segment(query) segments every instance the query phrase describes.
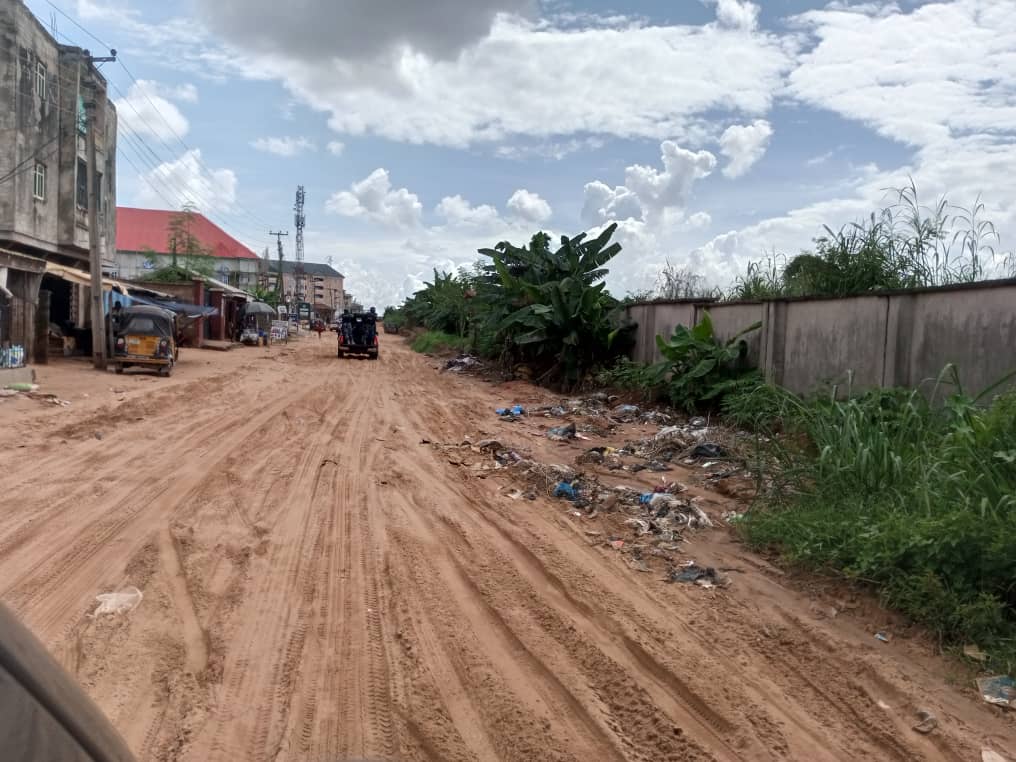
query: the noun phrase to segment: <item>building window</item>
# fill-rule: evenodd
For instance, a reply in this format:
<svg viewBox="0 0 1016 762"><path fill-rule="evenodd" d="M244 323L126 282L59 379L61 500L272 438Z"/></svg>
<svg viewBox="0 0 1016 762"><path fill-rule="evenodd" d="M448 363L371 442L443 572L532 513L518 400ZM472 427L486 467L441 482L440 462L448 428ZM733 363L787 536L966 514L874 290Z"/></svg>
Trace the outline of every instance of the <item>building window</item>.
<svg viewBox="0 0 1016 762"><path fill-rule="evenodd" d="M47 90L47 68L45 64L40 61L37 61L36 66L36 93L45 101Z"/></svg>
<svg viewBox="0 0 1016 762"><path fill-rule="evenodd" d="M87 169L87 165L85 161L79 158L77 162L76 191L76 205L81 209L87 209L88 198Z"/></svg>
<svg viewBox="0 0 1016 762"><path fill-rule="evenodd" d="M46 166L38 162L35 166L33 178L33 194L36 199L45 200L46 195Z"/></svg>

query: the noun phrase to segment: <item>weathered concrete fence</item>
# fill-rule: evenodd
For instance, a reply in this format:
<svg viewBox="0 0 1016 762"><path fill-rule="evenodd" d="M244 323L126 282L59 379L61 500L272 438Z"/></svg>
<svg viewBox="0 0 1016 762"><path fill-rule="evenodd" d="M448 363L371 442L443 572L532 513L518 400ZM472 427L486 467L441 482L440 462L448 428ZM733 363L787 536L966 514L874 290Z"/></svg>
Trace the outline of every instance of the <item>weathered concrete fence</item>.
<svg viewBox="0 0 1016 762"><path fill-rule="evenodd" d="M917 290L874 293L844 298L800 298L728 303L693 300L641 303L628 308L629 317L638 324L633 360L650 363L661 359L655 341L657 333L669 338L676 325L693 326L708 310L718 339L726 339L759 320L762 328L746 337L749 362L763 370L766 378L795 392L806 393L826 384L844 384L850 376L854 389L897 386L914 387L938 376L948 363L957 366L965 392L979 392L1016 369L1016 279Z"/></svg>

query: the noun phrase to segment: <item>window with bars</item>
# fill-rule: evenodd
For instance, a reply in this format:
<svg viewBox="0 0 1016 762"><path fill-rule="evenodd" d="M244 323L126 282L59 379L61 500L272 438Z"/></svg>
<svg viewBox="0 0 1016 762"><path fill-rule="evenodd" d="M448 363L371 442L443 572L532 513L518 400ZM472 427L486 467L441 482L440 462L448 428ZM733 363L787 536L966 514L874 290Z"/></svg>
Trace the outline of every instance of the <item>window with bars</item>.
<svg viewBox="0 0 1016 762"><path fill-rule="evenodd" d="M88 199L87 166L84 160L78 159L77 163L76 186L76 205L81 209L87 209Z"/></svg>
<svg viewBox="0 0 1016 762"><path fill-rule="evenodd" d="M47 67L42 61L36 61L36 94L45 101L47 92Z"/></svg>
<svg viewBox="0 0 1016 762"><path fill-rule="evenodd" d="M36 199L45 200L46 196L46 166L40 163L36 163L33 175L33 195Z"/></svg>

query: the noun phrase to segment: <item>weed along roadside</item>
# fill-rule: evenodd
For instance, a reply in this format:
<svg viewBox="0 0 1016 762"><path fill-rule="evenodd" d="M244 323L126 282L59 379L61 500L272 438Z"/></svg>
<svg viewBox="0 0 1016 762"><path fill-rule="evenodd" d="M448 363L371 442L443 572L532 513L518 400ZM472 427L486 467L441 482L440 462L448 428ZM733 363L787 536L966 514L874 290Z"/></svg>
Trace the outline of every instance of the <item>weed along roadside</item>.
<svg viewBox="0 0 1016 762"><path fill-rule="evenodd" d="M981 405L941 384L933 391L880 390L844 400L816 399L805 402L773 388L759 387L727 401L727 409L769 436L758 477L769 486L741 524L747 539L755 546L776 549L790 562L833 571L874 585L887 603L932 629L949 646L977 645L989 655L988 666L1008 673L1016 664L1016 598L1013 587L1016 569L1016 393L1009 391Z"/></svg>
<svg viewBox="0 0 1016 762"><path fill-rule="evenodd" d="M413 347L419 351L469 353L469 365L448 361L458 371L478 372L493 380L528 379L564 393L598 383L620 394L618 410L636 411L626 402L673 405L661 416L703 415L743 433L738 448L741 470L753 483L750 506L731 515L737 538L796 572L836 579L871 594L905 620L907 632L926 632L939 650L952 653L979 675L1016 672L1016 394L1013 375L1000 374L999 353L957 354L974 362L968 369L946 364L936 380L912 380L913 388L880 388L878 382L910 377L888 367L890 344L849 342L853 356L836 347L825 364L854 362L865 369L865 389L853 390L851 365L835 366L841 385L790 364L779 343L782 309L764 302L742 304L738 299L824 297L858 301L846 313L889 315L892 309L865 313L865 300L883 292L904 301L912 290L961 286L987 276L984 241L963 228L965 217L919 207L913 184L899 191L896 203L863 223L816 240L816 249L772 270L767 292L757 266L728 295L703 287L703 279L667 266L658 296L679 301L629 305L608 299L599 281L618 248L609 244L612 226L594 240L566 237L555 251L541 234L521 248L505 243L479 252L488 259L456 274L441 274L391 314L410 329L424 330ZM994 320L1016 282L971 283L967 303L971 320ZM565 479L551 484L553 494L572 503L589 500L589 485ZM665 332L654 335L654 362L632 361L633 335L639 334L635 354L646 358L647 330L634 317L658 327L667 305ZM568 421L555 423L544 432L550 441L569 444L590 437ZM959 371L979 379L994 371L999 382L977 397L964 393ZM627 452L620 442L600 442L586 463L617 462ZM949 232L964 243L969 262L942 259L941 238ZM921 298L930 304L954 304L953 291L930 291ZM877 627L870 634L878 643L897 643L900 635ZM699 446L717 459L724 448L707 442ZM783 376L794 380L795 393L772 382ZM872 326L873 335L889 337L889 324ZM606 537L620 549L634 538ZM634 526L647 533L654 531L639 517ZM565 399L553 410L574 413ZM669 464L654 462L642 467L666 470ZM901 317L893 330L911 330ZM699 578L695 564L685 576Z"/></svg>

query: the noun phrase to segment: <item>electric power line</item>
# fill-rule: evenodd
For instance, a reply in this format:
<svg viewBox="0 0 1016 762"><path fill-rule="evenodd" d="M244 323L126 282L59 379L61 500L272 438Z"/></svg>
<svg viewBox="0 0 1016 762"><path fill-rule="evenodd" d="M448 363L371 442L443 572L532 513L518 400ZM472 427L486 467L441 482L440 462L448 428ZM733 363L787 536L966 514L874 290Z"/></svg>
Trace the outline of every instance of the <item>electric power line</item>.
<svg viewBox="0 0 1016 762"><path fill-rule="evenodd" d="M199 177L213 191L220 185L215 179L213 171L203 162L199 154L189 147L168 121L161 111L152 100L144 88L122 60L118 57L117 62L169 131L186 151L193 156L198 166L209 176L205 178L199 170ZM131 101L112 80L106 80L132 109L151 134L158 138L171 156L174 151L141 115ZM50 0L45 1L89 37L107 49L112 49L107 44L75 20ZM268 227L264 221L241 205L233 202L237 211L228 215L237 219L242 215L260 227ZM141 135L135 131L135 136L148 151L161 163L166 163L154 152ZM247 226L233 222L225 224L238 230ZM76 41L61 33L62 37L77 47L82 47ZM202 206L210 209L211 205L205 199ZM243 232L251 238L258 238L261 234L257 236L249 236L249 231Z"/></svg>

